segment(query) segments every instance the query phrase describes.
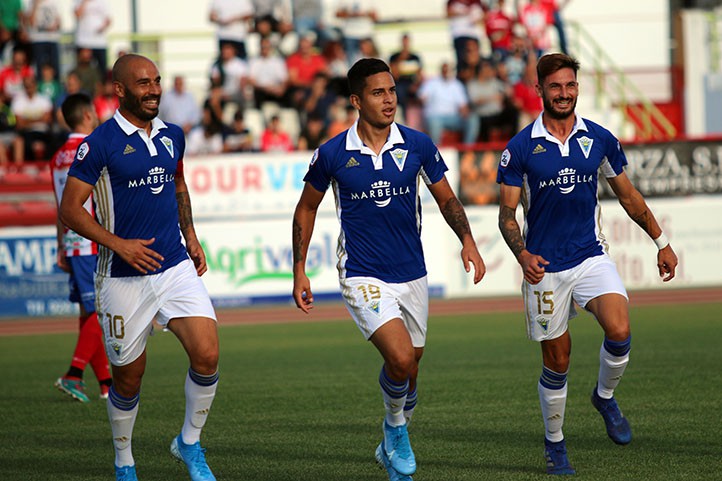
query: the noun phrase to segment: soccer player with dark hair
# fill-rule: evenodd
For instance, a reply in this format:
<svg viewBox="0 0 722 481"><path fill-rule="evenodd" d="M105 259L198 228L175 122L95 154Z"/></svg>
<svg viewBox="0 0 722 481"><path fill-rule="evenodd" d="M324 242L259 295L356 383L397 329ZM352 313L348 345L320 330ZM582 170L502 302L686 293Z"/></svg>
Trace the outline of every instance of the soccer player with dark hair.
<svg viewBox="0 0 722 481"><path fill-rule="evenodd" d="M129 54L118 58L112 70L114 87L120 106L113 117L98 127L80 146L70 170L60 209L62 220L70 227L100 245L95 275L96 303L104 331L106 350L112 365L113 382L109 393L108 408L115 451L116 481L135 481L137 477L131 446L133 430L139 407L141 382L146 366L146 344L155 321L175 334L187 353L190 363L185 382L186 411L181 433L171 441L171 453L185 463L193 481L215 481L200 445L200 436L215 395L218 378L218 338L215 313L207 291L200 278L207 270L205 256L193 225L190 200L183 173L185 141L181 127L165 123L157 117L162 91L158 69L152 61L139 55ZM82 208L92 191L97 208L98 222Z"/></svg>
<svg viewBox="0 0 722 481"><path fill-rule="evenodd" d="M79 303L79 334L69 369L65 375L57 379L55 387L81 402L89 402L83 379L84 370L89 362L100 384L100 399L107 399L111 381L111 377L103 342L103 335L95 308L95 297L93 273L97 257L97 244L81 236L64 226L58 217L56 224L58 245L57 264L61 269L69 273L70 301ZM56 201L60 204L68 173L79 146L85 137L91 133L98 124L98 119L90 97L84 94L71 94L63 102L61 108L65 120L71 131L67 140L54 155L50 163L54 192ZM83 206L93 216L95 211L90 197Z"/></svg>
<svg viewBox="0 0 722 481"><path fill-rule="evenodd" d="M366 58L355 63L348 72L351 105L360 113L357 122L349 129L331 139L314 152L293 220L294 299L299 309L308 314L314 302L310 281L305 271L307 254L315 222L316 212L329 186L333 188L341 229L337 251L340 285L347 308L365 338L373 343L385 361L378 377L386 413L383 423L384 439L376 450L376 460L385 467L391 481L408 481L416 470L415 458L409 442L407 426L417 402L417 374L426 339L428 308L427 275L421 241L421 207L418 188L421 179L427 185L445 219L462 243L461 259L467 272L474 268L474 283L478 283L486 271L479 253L463 208L445 177L446 166L437 148L427 135L395 123L397 100L395 84L387 64L378 59Z"/></svg>
<svg viewBox="0 0 722 481"><path fill-rule="evenodd" d="M617 405L614 393L628 363L631 341L627 294L615 265L608 254L608 246L601 229L601 209L597 194L600 172L609 184L627 213L654 241L658 248L657 265L660 277L667 282L674 277L678 260L666 236L643 198L625 174L626 157L616 137L603 127L576 114L575 110L579 89L577 78L580 63L563 53L543 55L538 62L536 91L543 102L543 111L536 120L511 139L501 156L496 182L501 183L500 196L499 229L523 271L522 291L526 312L528 338L540 342L543 362L538 389L545 430L545 455L548 474L575 474L569 462L562 430L567 396L567 375L570 363L571 339L568 329L570 319L575 316L574 302L592 314L604 331L597 384L592 391L591 402L603 418L609 437L617 444L628 444L632 437L630 424ZM522 235L515 213L520 200L524 207L525 227Z"/></svg>

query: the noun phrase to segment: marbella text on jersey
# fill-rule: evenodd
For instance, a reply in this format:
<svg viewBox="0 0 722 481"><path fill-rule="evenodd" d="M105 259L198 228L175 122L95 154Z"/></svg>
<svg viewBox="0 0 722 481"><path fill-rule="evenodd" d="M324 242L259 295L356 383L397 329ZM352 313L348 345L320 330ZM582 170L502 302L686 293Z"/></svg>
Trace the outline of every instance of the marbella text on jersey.
<svg viewBox="0 0 722 481"><path fill-rule="evenodd" d="M403 186L399 188L391 186L391 182L381 180L373 183L369 191L355 192L351 193L351 200L358 200L373 199L378 207L384 207L388 205L393 197L403 195L407 195L411 193L411 190L409 186Z"/></svg>
<svg viewBox="0 0 722 481"><path fill-rule="evenodd" d="M584 175L577 175L575 169L571 168L564 168L558 172L558 176L555 178L540 180L539 185L540 190L546 187L559 186L562 194L567 194L571 192L577 184L594 182L595 179L593 175L588 174Z"/></svg>
<svg viewBox="0 0 722 481"><path fill-rule="evenodd" d="M151 191L154 195L160 193L166 183L174 182L174 174L165 174L165 169L161 167L155 167L150 169L147 176L139 179L130 179L128 182L128 189L146 186L151 186Z"/></svg>

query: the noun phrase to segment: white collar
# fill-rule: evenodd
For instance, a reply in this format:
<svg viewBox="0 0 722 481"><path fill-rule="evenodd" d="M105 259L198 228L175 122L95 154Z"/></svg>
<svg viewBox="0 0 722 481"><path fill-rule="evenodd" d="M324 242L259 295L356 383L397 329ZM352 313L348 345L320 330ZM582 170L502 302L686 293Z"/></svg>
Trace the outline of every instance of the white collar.
<svg viewBox="0 0 722 481"><path fill-rule="evenodd" d="M139 131L145 133L145 129L136 126L129 121L120 113L119 109L116 109L113 117L123 131L129 136ZM156 117L151 120L152 129L149 138L153 138L160 130L168 127L163 121Z"/></svg>
<svg viewBox="0 0 722 481"><path fill-rule="evenodd" d="M533 138L543 137L553 142L560 143L552 134L550 134L544 125L543 120L543 112L539 114L533 125L531 136ZM571 138L578 130L589 131L584 121L580 116L575 114L575 123L571 132L568 138Z"/></svg>
<svg viewBox="0 0 722 481"><path fill-rule="evenodd" d="M371 155L375 157L376 155L370 148L366 146L360 138L357 131L358 125L358 120L356 120L353 125L348 131L346 138L346 150L356 150L362 153ZM382 154L387 150L394 146L394 145L404 143L404 140L395 122L393 122L390 127L390 132L385 144L378 155Z"/></svg>

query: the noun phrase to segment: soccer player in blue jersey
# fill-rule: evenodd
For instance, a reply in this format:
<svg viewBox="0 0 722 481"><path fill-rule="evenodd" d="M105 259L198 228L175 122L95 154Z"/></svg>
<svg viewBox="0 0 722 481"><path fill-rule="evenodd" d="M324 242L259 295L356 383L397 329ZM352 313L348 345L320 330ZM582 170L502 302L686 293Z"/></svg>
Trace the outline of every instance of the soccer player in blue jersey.
<svg viewBox="0 0 722 481"><path fill-rule="evenodd" d="M623 445L632 441L630 425L615 401L614 392L628 364L631 341L627 294L614 264L607 253L608 247L601 230L601 213L597 195L599 171L604 176L627 213L654 241L658 248L657 265L660 277L667 282L674 277L678 260L666 236L643 198L623 172L627 161L619 142L610 132L599 125L576 115L575 109L579 88L577 80L578 61L564 54L555 53L542 56L537 64L537 94L542 98L544 109L537 119L511 139L501 156L497 180L501 184L500 195L499 229L523 271L522 291L526 312L528 338L540 342L543 362L538 389L545 430L545 454L548 474L575 474L568 460L562 428L567 395L567 375L570 362L571 340L568 328L568 320L575 316L574 302L593 314L604 331L597 385L592 390L591 401L602 416L609 436L615 443ZM524 236L517 222L515 213L521 199L525 215Z"/></svg>
<svg viewBox="0 0 722 481"><path fill-rule="evenodd" d="M333 188L341 229L338 248L338 269L342 294L349 312L366 339L371 341L381 354L384 362L379 378L386 414L383 423L384 439L376 450L376 460L385 467L391 481L410 480L416 469L415 458L409 442L407 427L417 401L417 375L427 332L428 300L427 275L420 236L421 212L418 187L421 179L427 185L445 219L462 243L461 259L467 272L474 268L474 283L478 283L486 271L474 240L465 212L445 177L446 166L438 150L428 135L394 123L397 104L396 87L388 66L382 60L368 58L357 61L348 72L351 104L358 110L359 118L351 128L331 139L314 152L293 220L294 287L293 296L297 306L306 314L313 308L313 295L309 279L305 272L306 257L315 222L316 212L330 184Z"/></svg>
<svg viewBox="0 0 722 481"><path fill-rule="evenodd" d="M171 453L186 464L193 481L216 480L207 465L199 439L215 394L218 378L218 340L215 313L200 277L207 269L205 256L193 226L189 196L183 173L184 136L181 127L157 119L162 90L158 70L152 60L130 53L119 58L112 69L113 84L121 105L113 117L98 127L79 147L69 173L60 208L61 218L68 227L100 245L95 275L96 307L104 330L106 350L112 365L112 383L107 404L115 451L116 480L132 481L137 479L131 447L132 433L139 407L139 394L146 363L146 343L154 320L174 333L186 350L190 363L185 382L186 413L181 432L171 443ZM92 191L96 207L97 222L82 206Z"/></svg>

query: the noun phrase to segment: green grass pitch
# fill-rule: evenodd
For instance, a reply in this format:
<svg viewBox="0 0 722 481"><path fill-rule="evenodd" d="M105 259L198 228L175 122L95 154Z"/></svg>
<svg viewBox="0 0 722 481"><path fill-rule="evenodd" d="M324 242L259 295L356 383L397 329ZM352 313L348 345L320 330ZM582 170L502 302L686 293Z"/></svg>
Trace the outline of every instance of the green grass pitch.
<svg viewBox="0 0 722 481"><path fill-rule="evenodd" d="M377 381L381 358L348 318L331 323L221 326L221 378L218 393L202 439L210 465L219 480L280 481L364 481L388 479L373 461L373 451L380 440L383 409ZM565 428L570 460L583 480L722 480L722 304L643 306L632 310L633 349L630 364L616 396L634 431L631 445L619 447L607 439L602 420L590 404L589 395L596 380L601 330L590 316L582 313L571 325L573 348ZM419 466L414 481L544 480L543 429L536 388L540 370L540 347L526 339L521 313L432 317L419 386L419 402L410 431ZM57 391L51 384L68 367L75 334L0 338L0 370L2 377L0 436L0 478L18 480L113 480L113 449L104 401L97 400L98 389L91 371L85 373L92 402L84 406ZM158 333L149 341L149 360L132 444L140 481L188 479L185 468L172 461L167 448L180 429L184 413L183 382L188 363L180 345L170 333Z"/></svg>

